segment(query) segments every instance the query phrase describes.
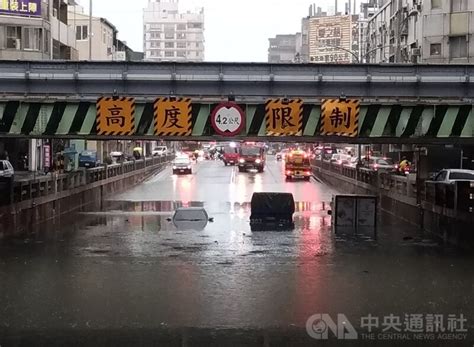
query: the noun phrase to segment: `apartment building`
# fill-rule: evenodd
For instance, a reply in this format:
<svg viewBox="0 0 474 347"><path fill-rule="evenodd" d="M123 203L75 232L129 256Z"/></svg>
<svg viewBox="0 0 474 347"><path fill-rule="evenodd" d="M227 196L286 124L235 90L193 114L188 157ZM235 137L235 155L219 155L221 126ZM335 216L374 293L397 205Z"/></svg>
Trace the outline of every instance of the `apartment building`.
<svg viewBox="0 0 474 347"><path fill-rule="evenodd" d="M464 0L386 0L380 4L377 12L368 20L366 29L364 33L366 37L365 48L368 62L453 63L471 63L474 56L474 45L470 39L474 32L474 28L471 23L474 23L474 1Z"/></svg>
<svg viewBox="0 0 474 347"><path fill-rule="evenodd" d="M179 12L179 4L178 0L149 0L148 7L144 9L143 14L144 44L144 54L145 60L154 61L204 61L205 56L204 41L204 12L203 8L199 9L195 12L190 11L182 13Z"/></svg>

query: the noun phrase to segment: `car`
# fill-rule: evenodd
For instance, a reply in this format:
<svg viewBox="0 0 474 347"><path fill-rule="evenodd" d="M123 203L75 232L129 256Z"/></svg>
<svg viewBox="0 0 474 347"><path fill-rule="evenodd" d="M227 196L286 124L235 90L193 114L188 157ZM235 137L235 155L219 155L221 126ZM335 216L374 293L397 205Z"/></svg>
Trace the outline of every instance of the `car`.
<svg viewBox="0 0 474 347"><path fill-rule="evenodd" d="M187 156L180 156L175 159L172 163L172 169L173 174L192 174L192 163L191 159Z"/></svg>
<svg viewBox="0 0 474 347"><path fill-rule="evenodd" d="M452 184L456 182L474 182L474 170L458 169L443 169L436 174L433 181L441 183Z"/></svg>
<svg viewBox="0 0 474 347"><path fill-rule="evenodd" d="M88 168L93 168L98 166L99 165L99 161L97 157L97 152L95 151L89 151L88 150L81 152L79 155L78 161L78 165L79 167Z"/></svg>
<svg viewBox="0 0 474 347"><path fill-rule="evenodd" d="M225 166L230 165L234 165L238 164L239 158L239 153L238 148L230 146L227 146L223 148L223 152L222 159L225 165Z"/></svg>
<svg viewBox="0 0 474 347"><path fill-rule="evenodd" d="M284 160L286 155L289 151L288 149L283 149L283 150L277 153L276 154L275 156L277 161Z"/></svg>
<svg viewBox="0 0 474 347"><path fill-rule="evenodd" d="M14 176L14 169L10 162L7 160L0 160L0 177L3 178L10 178Z"/></svg>
<svg viewBox="0 0 474 347"><path fill-rule="evenodd" d="M245 144L247 145L242 145L239 149L239 163L238 161L239 172L245 172L251 169L255 169L260 173L264 171L266 159L265 156L265 150L262 146L256 145L249 145Z"/></svg>
<svg viewBox="0 0 474 347"><path fill-rule="evenodd" d="M398 170L398 165L394 163L392 159L391 158L381 157L371 157L367 160L368 159L363 159L363 163L365 167L373 171L378 172L388 172L390 173L399 171Z"/></svg>
<svg viewBox="0 0 474 347"><path fill-rule="evenodd" d="M331 163L338 165L345 165L350 163L351 158L349 155L345 154L337 153L339 154L333 154L330 160Z"/></svg>
<svg viewBox="0 0 474 347"><path fill-rule="evenodd" d="M343 165L347 167L355 168L357 167L358 159L359 161L358 157L351 157L348 162Z"/></svg>
<svg viewBox="0 0 474 347"><path fill-rule="evenodd" d="M168 151L167 146L156 146L152 151L152 156L163 156L168 154Z"/></svg>

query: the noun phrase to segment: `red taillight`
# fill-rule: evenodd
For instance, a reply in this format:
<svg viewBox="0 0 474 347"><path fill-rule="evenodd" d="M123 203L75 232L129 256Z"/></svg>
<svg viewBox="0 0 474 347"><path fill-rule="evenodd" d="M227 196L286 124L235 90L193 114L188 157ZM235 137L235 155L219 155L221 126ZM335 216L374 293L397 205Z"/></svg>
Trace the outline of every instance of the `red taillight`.
<svg viewBox="0 0 474 347"><path fill-rule="evenodd" d="M305 173L306 175L310 175L312 173L310 171L306 171Z"/></svg>
<svg viewBox="0 0 474 347"><path fill-rule="evenodd" d="M287 175L291 175L292 172L288 170L286 173Z"/></svg>

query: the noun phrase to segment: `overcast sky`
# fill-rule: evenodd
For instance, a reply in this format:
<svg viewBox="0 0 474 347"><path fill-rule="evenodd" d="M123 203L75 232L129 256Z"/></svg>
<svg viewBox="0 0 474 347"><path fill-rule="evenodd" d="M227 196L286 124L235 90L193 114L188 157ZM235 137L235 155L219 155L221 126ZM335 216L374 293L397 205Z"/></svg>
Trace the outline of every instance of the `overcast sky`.
<svg viewBox="0 0 474 347"><path fill-rule="evenodd" d="M295 33L301 30L301 18L308 15L309 5L314 2L325 10L334 11L334 0L214 0L180 0L180 11L192 10L198 7L205 7L205 49L206 61L267 62L268 38L273 37L277 34ZM116 26L119 31L119 39L127 41L128 45L135 50L143 52L142 11L150 0L93 0L93 15L106 18ZM89 0L78 0L88 12ZM344 7L343 0L339 0L338 10L342 11Z"/></svg>

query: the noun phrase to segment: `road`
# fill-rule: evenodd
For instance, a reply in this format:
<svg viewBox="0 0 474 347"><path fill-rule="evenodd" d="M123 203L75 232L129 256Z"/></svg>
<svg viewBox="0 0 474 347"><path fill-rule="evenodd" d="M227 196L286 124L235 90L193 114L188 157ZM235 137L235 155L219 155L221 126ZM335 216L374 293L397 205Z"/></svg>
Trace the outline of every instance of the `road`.
<svg viewBox="0 0 474 347"><path fill-rule="evenodd" d="M29 235L0 243L0 345L60 345L80 341L81 345L233 345L307 345L319 342L309 337L304 327L309 317L318 313L326 313L335 318L342 313L358 331L358 340L346 342L359 346L374 345L427 345L472 346L474 337L474 257L451 248L441 247L396 219L382 218L377 241L367 235L355 238L350 235L336 237L331 231L327 207L335 191L318 182L285 182L282 164L270 158L265 173L238 173L235 167L226 167L220 162L211 161L195 163L193 175L173 176L169 168L134 189L116 195L93 210L81 212L67 218L40 226ZM384 317L391 315L400 316L402 325L406 314L442 314L446 326L449 314L464 315L466 336L436 336L434 340L414 341L402 336L377 335L375 341L362 335L361 318L369 314L380 317L380 332ZM295 230L290 232L251 232L249 227L250 197L256 191L292 192L296 201ZM203 206L214 220L201 231L178 230L168 219L178 206ZM332 337L328 342L336 344L341 342Z"/></svg>

